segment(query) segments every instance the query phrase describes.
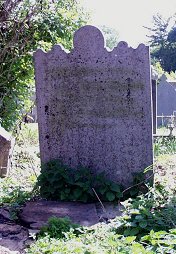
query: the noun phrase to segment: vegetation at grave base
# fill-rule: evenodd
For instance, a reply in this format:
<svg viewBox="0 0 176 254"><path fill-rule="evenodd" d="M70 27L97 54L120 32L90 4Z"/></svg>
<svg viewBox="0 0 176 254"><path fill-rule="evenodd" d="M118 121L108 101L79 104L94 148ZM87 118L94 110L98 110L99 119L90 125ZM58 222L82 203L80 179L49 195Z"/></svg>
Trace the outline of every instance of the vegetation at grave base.
<svg viewBox="0 0 176 254"><path fill-rule="evenodd" d="M39 194L33 190L36 182L37 176L39 174L40 166L40 160L38 156L39 151L38 146L38 133L37 124L21 124L21 130L17 133L16 138L16 143L14 149L12 161L12 167L11 165L9 176L5 178L0 178L0 207L3 206L8 207L9 210L13 219L17 219L17 215L18 211L23 204L27 201L32 199Z"/></svg>
<svg viewBox="0 0 176 254"><path fill-rule="evenodd" d="M77 228L78 234L70 227L66 233L64 229L62 237L53 237L49 234L50 228L45 231L45 236L41 237L26 250L28 254L43 253L88 253L93 254L106 253L104 254L113 253L121 254L119 253L133 254L140 253L145 254L164 253L172 254L176 253L176 227L175 229L176 213L175 200L167 193L160 193L161 189L162 188L156 187L156 189L150 189L149 193L140 196L136 199L125 201L123 204L125 209L122 217L117 217L109 222L108 224L102 223L89 228L85 227ZM52 227L56 222L50 222Z"/></svg>
<svg viewBox="0 0 176 254"><path fill-rule="evenodd" d="M62 237L50 237L49 228L45 230L45 235L39 238L27 249L27 253L31 254L40 253L88 253L92 254L107 253L116 253L137 254L135 253L153 254L157 253L161 254L165 253L172 254L176 253L176 203L175 194L176 188L169 189L166 182L156 175L155 180L155 184L147 190L143 191L144 194L138 196L132 199L128 199L122 203L124 207L123 215L112 220L107 224L103 223L90 227L92 228L81 227L80 234L76 234L73 229L68 229L68 232L63 231ZM140 183L143 179L139 175L135 177L135 184ZM161 143L160 148L170 145ZM130 189L132 195L136 187ZM168 148L164 152L172 151ZM56 163L53 164L53 167L56 167Z"/></svg>
<svg viewBox="0 0 176 254"><path fill-rule="evenodd" d="M70 168L64 165L60 160L54 160L49 162L42 167L40 176L38 177L38 181L36 186L39 187L41 197L51 200L67 200L87 202L90 201L97 200L97 195L101 200L105 201L112 201L119 200L122 196L122 187L115 183L106 179L104 173L96 174L98 175L92 174L91 170L86 168L80 168L76 170Z"/></svg>
<svg viewBox="0 0 176 254"><path fill-rule="evenodd" d="M43 226L40 230L40 231L37 235L38 238L44 237L44 236L48 235L52 238L56 238L59 239L64 238L64 233L68 232L71 230L75 235L79 235L81 232L81 226L77 224L71 222L71 221L68 217L62 218L54 217L50 217L48 220L48 221L47 225ZM79 231L78 229L79 227Z"/></svg>
<svg viewBox="0 0 176 254"><path fill-rule="evenodd" d="M116 201L124 199L128 197L134 197L141 193L146 193L148 189L148 184L150 184L150 179L152 179L153 173L152 166L148 168L144 174L144 172L138 173L133 174L133 183L131 187L125 190L122 185L107 179L104 171L98 174L93 174L91 170L92 169L79 167L78 169L72 169L65 165L59 160L54 160L49 162L42 166L41 173L37 180L36 188L39 192L42 198L45 198L49 200L55 200L78 201L85 202L96 201L99 199L103 201ZM148 178L147 178L145 173L147 173L152 171L152 172Z"/></svg>
<svg viewBox="0 0 176 254"><path fill-rule="evenodd" d="M17 216L17 214L23 204L27 201L32 199L36 194L31 189L27 189L26 186L21 186L23 185L19 184L17 178L16 181L11 179L12 178L1 179L0 177L0 207L4 206L8 208L10 212L11 218L15 220L18 219Z"/></svg>
<svg viewBox="0 0 176 254"><path fill-rule="evenodd" d="M114 223L121 221L121 225L117 228L117 232L122 234L125 236L130 236L135 235L136 239L140 239L145 235L149 234L153 230L154 232L161 231L167 231L175 227L176 217L176 211L175 204L176 200L164 189L162 185L158 184L155 188L151 188L147 194L138 196L136 199L129 199L122 203L125 207L124 215L120 218L115 218Z"/></svg>
<svg viewBox="0 0 176 254"><path fill-rule="evenodd" d="M9 130L13 128L24 113L29 111L32 105L31 104L30 98L34 91L34 76L32 56L34 51L39 47L47 50L54 44L60 43L68 49L72 47L72 38L74 31L84 24L89 17L83 11L76 0L60 1L53 1L45 0L41 1L15 0L0 0L0 102L0 121L3 127Z"/></svg>
<svg viewBox="0 0 176 254"><path fill-rule="evenodd" d="M176 190L176 180L174 154L163 154L156 156L157 164L162 162L162 169L164 169L165 176L160 176L163 172L158 171L154 168L155 177L154 186L144 190L145 185L140 186L140 191L134 194L134 198L126 199L127 197L132 196L136 189L135 186L125 192L131 191L131 193L123 193L125 201L120 203L124 206L122 217L117 217L107 223L100 223L89 228L75 225L67 218L49 218L48 226L44 227L38 235L34 236L35 241L27 248L26 252L30 254L49 253L47 254L62 253L81 253L98 254L103 253L107 254L112 253L134 254L138 253L151 254L176 254L176 200L175 196ZM11 217L18 220L18 211L24 203L32 198L40 198L39 193L32 191L36 183L36 176L29 163L31 157L25 151L25 144L28 148L37 146L37 134L34 135L36 128L34 124L28 124L21 127L20 135L17 139L17 145L15 148L14 160L9 178L0 179L0 206L11 207ZM137 175L134 180L134 184L138 184L143 180L143 176ZM170 178L174 179L172 189ZM80 180L84 179L81 172ZM54 164L52 170L55 170L56 164ZM32 158L36 156L33 151ZM32 140L32 136L34 136L35 140ZM35 172L38 176L39 171ZM35 169L37 163L35 160ZM164 145L161 142L161 147ZM107 187L110 188L109 184Z"/></svg>
<svg viewBox="0 0 176 254"><path fill-rule="evenodd" d="M69 254L67 253L76 254L101 254L138 254L136 253L145 254L150 254L163 253L174 254L176 250L175 245L175 239L176 235L174 230L170 231L169 233L165 232L155 232L151 231L150 234L145 236L141 241L142 242L137 241L135 236L124 237L123 235L116 234L110 226L105 225L101 225L96 229L91 231L87 230L87 232L79 237L77 237L71 232L65 235L65 239L61 239L49 238L49 236L44 237L43 239L39 239L35 244L32 244L31 248L27 250L27 254L32 254L45 253L52 254L56 253Z"/></svg>

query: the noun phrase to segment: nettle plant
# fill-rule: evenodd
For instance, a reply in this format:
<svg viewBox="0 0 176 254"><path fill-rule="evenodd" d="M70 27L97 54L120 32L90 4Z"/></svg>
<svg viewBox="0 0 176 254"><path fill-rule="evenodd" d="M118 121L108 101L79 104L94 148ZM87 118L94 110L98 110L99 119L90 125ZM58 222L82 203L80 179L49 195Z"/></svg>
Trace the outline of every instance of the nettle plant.
<svg viewBox="0 0 176 254"><path fill-rule="evenodd" d="M56 238L60 239L65 237L65 233L68 232L73 231L71 232L75 234L75 236L77 236L81 233L81 229L84 232L81 226L77 224L71 222L70 218L66 217L62 218L59 218L54 216L48 219L47 225L45 225L42 227L37 235L37 238L41 238L47 235L48 235L52 238Z"/></svg>
<svg viewBox="0 0 176 254"><path fill-rule="evenodd" d="M57 200L78 201L85 202L96 201L98 197L101 201L115 201L119 200L122 196L122 186L114 182L107 180L104 173L97 174L93 174L90 169L81 167L75 170L70 168L66 166L59 160L54 160L49 162L42 166L41 173L38 179L36 187L39 187L41 197L50 200Z"/></svg>

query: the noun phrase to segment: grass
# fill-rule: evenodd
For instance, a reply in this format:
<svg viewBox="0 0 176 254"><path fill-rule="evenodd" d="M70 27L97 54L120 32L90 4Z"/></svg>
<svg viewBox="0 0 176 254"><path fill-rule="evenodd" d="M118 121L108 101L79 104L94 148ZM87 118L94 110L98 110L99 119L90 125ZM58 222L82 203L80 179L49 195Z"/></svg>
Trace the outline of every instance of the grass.
<svg viewBox="0 0 176 254"><path fill-rule="evenodd" d="M162 137L158 137L160 138L156 138L154 144L154 151L155 157L163 154L175 154L176 152L176 139L174 137L168 138Z"/></svg>
<svg viewBox="0 0 176 254"><path fill-rule="evenodd" d="M176 200L175 196L176 192L176 152L174 140L164 142L158 139L154 145L155 156L154 171L155 177L154 186L149 188L147 193L139 195L133 199L128 199L122 203L125 208L122 216L109 221L108 223L100 223L89 228L78 226L77 232L70 224L69 220L62 219L59 221L56 219L50 221L49 228L45 228L40 235L35 235L35 241L26 249L26 253L31 254L48 253L46 254L63 253L106 254L112 253L115 254L123 253L130 254L152 254L156 253L165 254L172 254L176 253ZM10 207L12 216L15 220L17 217L17 212L21 205L38 194L32 191L35 185L37 177L40 173L40 163L38 143L37 124L23 125L20 135L17 139L13 159L12 166L9 177L0 180L0 205ZM52 231L54 235L49 234Z"/></svg>

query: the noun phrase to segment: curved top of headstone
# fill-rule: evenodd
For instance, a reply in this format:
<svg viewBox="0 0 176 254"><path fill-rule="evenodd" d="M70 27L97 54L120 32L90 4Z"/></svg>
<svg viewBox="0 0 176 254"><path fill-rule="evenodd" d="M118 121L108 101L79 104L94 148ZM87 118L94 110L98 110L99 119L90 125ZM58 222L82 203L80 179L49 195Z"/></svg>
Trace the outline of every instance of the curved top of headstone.
<svg viewBox="0 0 176 254"><path fill-rule="evenodd" d="M96 56L102 56L105 54L106 56L113 57L117 60L117 58L121 58L125 56L130 58L133 54L135 56L133 57L141 58L141 61L146 58L146 54L148 54L148 47L143 44L139 44L137 48L133 50L133 48L128 46L128 43L127 43L123 41L119 42L115 48L110 51L109 52L105 46L105 40L103 35L101 31L97 27L90 25L86 25L77 30L74 34L73 41L73 48L70 52L64 49L61 45L57 45L53 46L51 50L47 52L43 52L43 50L39 49L38 49L34 55L34 58L42 61L45 57L52 59L56 58L61 60L62 59L66 59L67 55L68 54L71 58L74 54L74 58L76 57L80 57L80 55L86 58L90 58Z"/></svg>
<svg viewBox="0 0 176 254"><path fill-rule="evenodd" d="M75 51L76 50L95 51L100 51L105 48L104 47L105 44L103 35L99 29L95 27L90 25L86 25L77 30L74 34L73 43Z"/></svg>

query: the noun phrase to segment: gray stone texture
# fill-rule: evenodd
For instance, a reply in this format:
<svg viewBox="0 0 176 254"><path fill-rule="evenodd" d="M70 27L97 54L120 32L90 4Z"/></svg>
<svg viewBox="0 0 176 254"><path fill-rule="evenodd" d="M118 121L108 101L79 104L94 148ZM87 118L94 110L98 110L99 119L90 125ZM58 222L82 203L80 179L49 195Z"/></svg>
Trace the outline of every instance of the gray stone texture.
<svg viewBox="0 0 176 254"><path fill-rule="evenodd" d="M0 126L0 177L4 177L8 175L8 173L10 165L12 154L13 149L15 141L15 139L11 136L12 135L5 130L5 129Z"/></svg>
<svg viewBox="0 0 176 254"><path fill-rule="evenodd" d="M156 134L157 128L157 81L152 79L152 101L153 111L152 109L153 115L153 134Z"/></svg>
<svg viewBox="0 0 176 254"><path fill-rule="evenodd" d="M159 79L159 75L158 74L154 68L155 67L151 66L151 71L152 87L152 106L153 122L153 134L156 134L157 128L157 80Z"/></svg>
<svg viewBox="0 0 176 254"><path fill-rule="evenodd" d="M44 225L46 225L49 218L54 216L59 218L68 217L72 220L72 222L85 226L91 226L98 223L99 219L96 210L95 204L91 203L89 204L85 204L77 202L68 202L60 201L62 202L56 201L44 201L40 201L28 202L22 210L20 214L20 220L26 224L30 225L30 228L35 229L39 229Z"/></svg>
<svg viewBox="0 0 176 254"><path fill-rule="evenodd" d="M158 83L157 92L157 116L163 116L161 115L167 116L171 116L176 109L176 82L169 82L164 74L161 78L159 85ZM158 126L162 125L162 119L160 118L158 118L157 122ZM167 125L169 120L169 118L164 118L164 122L163 120L164 125Z"/></svg>
<svg viewBox="0 0 176 254"><path fill-rule="evenodd" d="M132 182L132 174L143 171L145 168L153 163L152 140L151 87L151 74L149 56L149 48L142 44L136 49L129 47L126 42L121 42L110 52L105 48L103 35L98 29L92 26L86 26L79 29L74 35L74 47L71 52L67 52L59 45L54 46L52 50L46 53L39 49L34 55L35 65L36 91L41 158L42 164L54 159L60 159L66 164L74 168L81 166L88 167L94 170L95 173L105 171L108 178L129 187Z"/></svg>

